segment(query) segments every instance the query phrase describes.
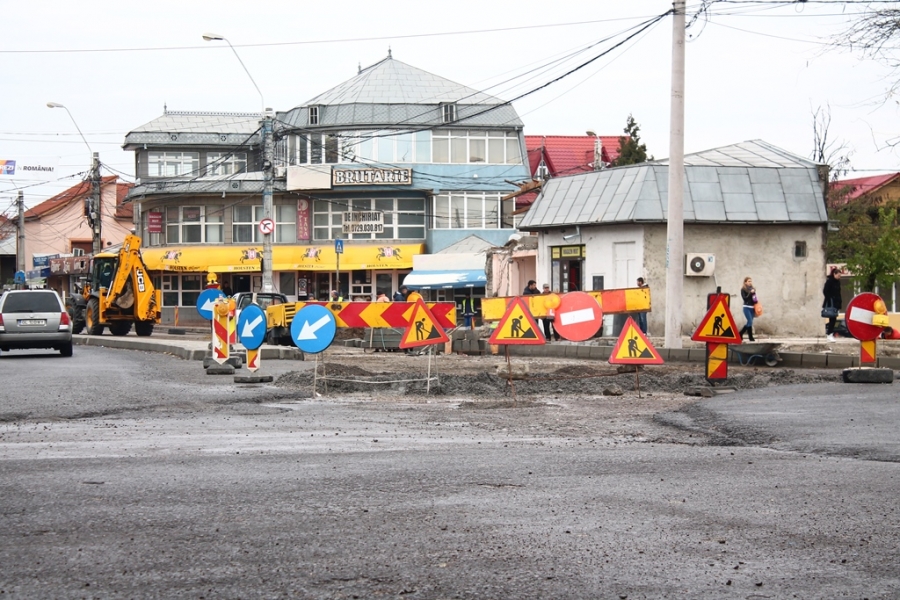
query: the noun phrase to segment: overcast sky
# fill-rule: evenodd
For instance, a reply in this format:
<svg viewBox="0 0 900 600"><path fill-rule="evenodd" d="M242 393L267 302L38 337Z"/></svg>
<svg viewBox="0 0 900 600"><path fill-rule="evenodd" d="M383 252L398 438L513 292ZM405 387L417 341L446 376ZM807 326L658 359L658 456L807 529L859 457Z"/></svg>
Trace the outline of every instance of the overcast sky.
<svg viewBox="0 0 900 600"><path fill-rule="evenodd" d="M90 154L65 110L45 107L50 100L65 105L102 162L133 180L133 154L120 150L126 133L170 110L255 112L261 109L261 97L226 43L202 41L203 32L218 33L231 41L262 93L266 107L288 110L354 76L358 69L384 59L390 47L395 59L507 100L522 96L596 56L608 53L572 74L513 103L530 135L620 134L630 113L634 115L649 153L660 159L668 156L672 22L667 17L614 50L610 48L671 7L667 0L576 0L497 2L458 0L448 4L401 0L329 2L157 0L150 2L37 0L4 4L0 57L3 61L3 98L0 113L0 160L26 156L59 157L59 170L52 180L0 177L0 212L10 213L17 189L22 187L29 207L69 187L82 178L56 179L89 169ZM827 42L864 8L860 4L837 2L784 5L730 2L713 4L710 15L687 29L685 153L689 153L758 138L807 158L813 149L812 110L831 105L830 138L851 148L853 177L900 170L899 152L885 147L898 135L898 106L885 96L892 74L888 68L855 54L827 50ZM689 11L700 3L688 0Z"/></svg>

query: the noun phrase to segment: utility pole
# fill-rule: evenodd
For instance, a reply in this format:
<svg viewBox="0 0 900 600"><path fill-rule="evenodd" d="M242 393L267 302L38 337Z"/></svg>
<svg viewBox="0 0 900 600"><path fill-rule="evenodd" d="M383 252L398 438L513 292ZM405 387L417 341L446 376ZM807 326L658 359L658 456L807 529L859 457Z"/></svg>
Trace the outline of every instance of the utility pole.
<svg viewBox="0 0 900 600"><path fill-rule="evenodd" d="M682 348L683 271L684 251L683 201L684 187L684 103L685 81L685 0L674 0L671 78L670 143L668 179L666 274L665 348Z"/></svg>
<svg viewBox="0 0 900 600"><path fill-rule="evenodd" d="M18 224L17 239L17 270L23 273L25 272L25 247L24 194L20 189L17 196Z"/></svg>
<svg viewBox="0 0 900 600"><path fill-rule="evenodd" d="M261 124L264 181L263 200L263 217L275 221L273 203L274 171L274 146L273 121L271 109L266 108L264 112ZM274 230L270 233L263 233L262 292L274 292L272 265L272 239L275 234Z"/></svg>
<svg viewBox="0 0 900 600"><path fill-rule="evenodd" d="M85 201L86 207L85 213L92 230L92 251L95 256L102 251L102 241L101 237L102 227L101 184L99 152L92 152L93 157L91 175L91 179L92 193L90 199Z"/></svg>

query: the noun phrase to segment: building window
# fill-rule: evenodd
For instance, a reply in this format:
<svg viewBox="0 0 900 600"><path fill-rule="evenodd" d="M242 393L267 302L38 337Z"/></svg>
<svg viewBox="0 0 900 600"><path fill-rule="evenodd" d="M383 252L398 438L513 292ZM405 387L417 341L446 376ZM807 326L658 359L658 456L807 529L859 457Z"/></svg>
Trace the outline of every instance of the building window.
<svg viewBox="0 0 900 600"><path fill-rule="evenodd" d="M441 119L443 123L451 123L456 121L457 117L456 104L449 104L441 104Z"/></svg>
<svg viewBox="0 0 900 600"><path fill-rule="evenodd" d="M807 245L805 241L796 241L794 245L794 255L793 255L795 259L805 259L807 256Z"/></svg>
<svg viewBox="0 0 900 600"><path fill-rule="evenodd" d="M454 192L456 193L440 194L433 198L432 229L499 229L512 227L512 220L509 215L504 215L500 195L496 193L468 192Z"/></svg>
<svg viewBox="0 0 900 600"><path fill-rule="evenodd" d="M319 106L309 106L308 109L308 125L318 125L320 116L319 113Z"/></svg>
<svg viewBox="0 0 900 600"><path fill-rule="evenodd" d="M517 164L521 163L521 155L518 135L515 131L435 130L433 134L432 155L433 163L458 163Z"/></svg>
<svg viewBox="0 0 900 600"><path fill-rule="evenodd" d="M331 240L338 238L354 240L403 239L411 239L420 240L425 238L425 204L423 199L408 199L378 198L372 199L356 198L351 201L343 200L317 200L313 202L313 241ZM369 210L382 212L384 217L384 231L380 233L360 233L342 234L343 212L352 211L365 211Z"/></svg>
<svg viewBox="0 0 900 600"><path fill-rule="evenodd" d="M237 243L263 243L263 234L259 231L258 224L264 218L263 205L255 206L233 206L232 242ZM297 241L296 234L297 204L292 204L274 206L275 234L273 242L278 243L293 243Z"/></svg>
<svg viewBox="0 0 900 600"><path fill-rule="evenodd" d="M166 208L166 243L170 244L211 243L222 243L224 227L222 206L190 206L170 207Z"/></svg>
<svg viewBox="0 0 900 600"><path fill-rule="evenodd" d="M194 176L199 175L199 152L148 152L148 177L175 177Z"/></svg>
<svg viewBox="0 0 900 600"><path fill-rule="evenodd" d="M196 306L199 296L202 291L202 274L192 274L174 275L156 275L152 277L153 285L162 291L163 306Z"/></svg>
<svg viewBox="0 0 900 600"><path fill-rule="evenodd" d="M206 171L208 176L222 176L233 175L247 171L247 153L232 153L210 152L207 155L207 169Z"/></svg>

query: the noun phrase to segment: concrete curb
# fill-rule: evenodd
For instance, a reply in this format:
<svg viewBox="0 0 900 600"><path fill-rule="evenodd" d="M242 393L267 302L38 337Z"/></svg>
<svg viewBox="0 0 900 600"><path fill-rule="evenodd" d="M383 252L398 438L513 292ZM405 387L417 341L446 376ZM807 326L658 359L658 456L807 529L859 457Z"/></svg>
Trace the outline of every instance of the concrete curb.
<svg viewBox="0 0 900 600"><path fill-rule="evenodd" d="M89 336L80 334L72 337L75 344L162 353L166 353L185 360L200 361L209 356L209 342L203 340L181 339L165 340L127 336L119 337L107 335L99 336ZM583 344L567 342L555 342L544 345L510 345L510 356L584 359L607 362L612 350L612 344ZM779 354L781 360L777 366L752 365L764 369L790 368L845 369L859 366L859 355L834 354L829 352L815 353L801 353L783 352ZM666 363L704 363L706 355L705 348L700 347L678 348L657 348L657 351ZM304 355L299 349L292 347L263 345L259 350L261 360L305 360ZM900 370L900 358L884 357L878 359L878 367ZM244 350L236 349L233 354L246 356ZM482 349L479 342L479 354L486 355L487 348ZM738 365L729 357L729 363ZM500 355L506 351L501 346ZM461 351L460 347L453 351Z"/></svg>

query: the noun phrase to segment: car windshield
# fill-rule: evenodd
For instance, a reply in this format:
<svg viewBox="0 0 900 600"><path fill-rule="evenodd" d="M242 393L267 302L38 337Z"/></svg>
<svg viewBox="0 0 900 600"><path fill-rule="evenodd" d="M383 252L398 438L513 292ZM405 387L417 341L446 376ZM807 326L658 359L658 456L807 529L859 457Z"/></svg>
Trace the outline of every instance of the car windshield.
<svg viewBox="0 0 900 600"><path fill-rule="evenodd" d="M33 293L12 293L8 294L2 306L2 313L44 312L61 312L61 308L58 300L55 294L43 292L35 292Z"/></svg>

